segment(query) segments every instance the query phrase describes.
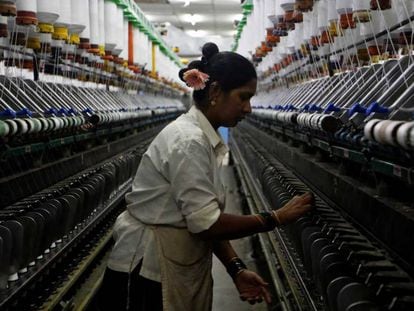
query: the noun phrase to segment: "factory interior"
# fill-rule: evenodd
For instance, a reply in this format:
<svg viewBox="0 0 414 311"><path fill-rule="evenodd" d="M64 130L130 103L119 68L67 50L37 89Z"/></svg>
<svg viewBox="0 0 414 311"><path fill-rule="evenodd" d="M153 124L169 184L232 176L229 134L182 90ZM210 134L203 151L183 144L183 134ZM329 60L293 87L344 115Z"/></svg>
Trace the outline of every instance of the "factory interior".
<svg viewBox="0 0 414 311"><path fill-rule="evenodd" d="M268 284L271 302L243 301L234 284L245 269L239 266L235 277L213 256L213 290L212 307L197 303L188 308L169 307L162 288L164 310L177 311L318 311L414 311L414 0L0 0L0 310L79 310L100 311L98 299L114 240L114 223L127 209L126 195L131 191L138 168L154 138L171 123L191 111L195 89L179 77L179 72L193 61L202 59L202 45L213 41L221 51L237 52L251 62L257 74L257 89L250 101L251 112L235 126L216 129L229 149L222 162L220 172L225 191L225 212L238 215L274 215L294 197L307 192L313 192L312 209L289 224L279 222L270 230L231 241L248 270L256 271Z"/></svg>

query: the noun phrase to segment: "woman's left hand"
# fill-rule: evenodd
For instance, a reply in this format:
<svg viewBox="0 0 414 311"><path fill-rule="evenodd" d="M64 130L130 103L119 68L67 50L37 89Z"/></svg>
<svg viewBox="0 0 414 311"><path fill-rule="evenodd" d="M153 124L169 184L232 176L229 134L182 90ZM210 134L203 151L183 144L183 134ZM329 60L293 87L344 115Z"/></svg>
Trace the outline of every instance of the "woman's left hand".
<svg viewBox="0 0 414 311"><path fill-rule="evenodd" d="M256 302L261 303L264 299L267 303L271 303L271 297L269 292L267 288L268 285L259 275L252 271L248 270L244 270L236 276L234 282L239 292L241 300L246 301L246 300L251 304L255 304Z"/></svg>

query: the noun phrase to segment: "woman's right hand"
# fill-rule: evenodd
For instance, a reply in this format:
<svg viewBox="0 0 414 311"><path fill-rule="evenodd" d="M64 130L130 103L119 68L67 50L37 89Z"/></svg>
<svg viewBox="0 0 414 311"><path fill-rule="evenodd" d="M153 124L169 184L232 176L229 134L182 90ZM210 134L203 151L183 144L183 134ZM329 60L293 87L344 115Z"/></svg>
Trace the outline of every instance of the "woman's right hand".
<svg viewBox="0 0 414 311"><path fill-rule="evenodd" d="M314 196L310 191L302 195L293 197L290 201L281 208L272 212L275 218L279 225L284 225L293 222L311 210L313 206L314 200Z"/></svg>

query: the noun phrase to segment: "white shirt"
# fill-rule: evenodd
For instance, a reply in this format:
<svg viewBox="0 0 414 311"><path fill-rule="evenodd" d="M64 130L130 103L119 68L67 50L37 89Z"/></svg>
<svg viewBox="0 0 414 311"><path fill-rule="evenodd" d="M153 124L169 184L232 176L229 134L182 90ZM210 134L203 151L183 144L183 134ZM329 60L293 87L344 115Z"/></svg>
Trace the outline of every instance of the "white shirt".
<svg viewBox="0 0 414 311"><path fill-rule="evenodd" d="M228 149L219 134L212 126L200 110L193 106L189 111L167 126L157 135L142 158L132 186L132 191L126 195L127 209L118 217L114 227L115 244L108 262L108 267L114 270L124 272L131 272L143 257L144 259L140 274L149 279L160 282L160 271L154 238L149 226L156 225L167 225L182 228L186 228L193 233L198 233L206 230L216 222L224 205L224 198L225 194L220 175L221 163Z"/></svg>

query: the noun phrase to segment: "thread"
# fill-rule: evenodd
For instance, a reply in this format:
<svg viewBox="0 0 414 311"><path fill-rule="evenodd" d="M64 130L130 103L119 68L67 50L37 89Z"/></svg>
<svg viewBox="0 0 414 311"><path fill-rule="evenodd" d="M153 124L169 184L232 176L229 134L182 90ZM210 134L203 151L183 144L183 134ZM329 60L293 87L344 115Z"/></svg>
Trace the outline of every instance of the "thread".
<svg viewBox="0 0 414 311"><path fill-rule="evenodd" d="M67 41L69 37L68 28L64 27L54 27L54 32L52 36L53 39L56 40L62 40Z"/></svg>
<svg viewBox="0 0 414 311"><path fill-rule="evenodd" d="M39 26L39 32L42 33L49 33L53 34L54 32L54 26L52 24L44 23L39 23L38 28Z"/></svg>

